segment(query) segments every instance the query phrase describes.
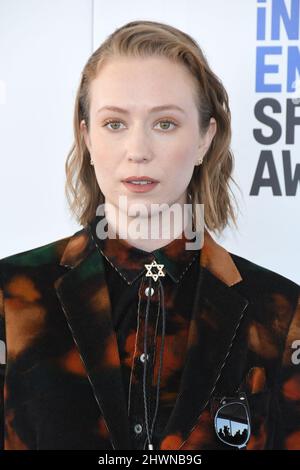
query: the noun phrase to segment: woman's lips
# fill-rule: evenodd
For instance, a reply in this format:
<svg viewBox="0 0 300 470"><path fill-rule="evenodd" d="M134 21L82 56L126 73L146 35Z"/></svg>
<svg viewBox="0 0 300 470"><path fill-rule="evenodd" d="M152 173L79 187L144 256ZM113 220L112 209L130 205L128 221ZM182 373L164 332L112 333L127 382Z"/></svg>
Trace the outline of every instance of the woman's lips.
<svg viewBox="0 0 300 470"><path fill-rule="evenodd" d="M122 181L122 182L129 191L137 193L143 193L151 191L159 183L157 182L153 182L145 184L136 184L126 181Z"/></svg>

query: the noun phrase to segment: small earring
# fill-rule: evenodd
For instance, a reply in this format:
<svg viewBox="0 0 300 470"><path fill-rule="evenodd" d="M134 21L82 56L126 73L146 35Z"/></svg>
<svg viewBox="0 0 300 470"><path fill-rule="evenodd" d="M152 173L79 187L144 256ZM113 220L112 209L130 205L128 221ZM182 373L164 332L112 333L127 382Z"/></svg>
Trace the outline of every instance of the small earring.
<svg viewBox="0 0 300 470"><path fill-rule="evenodd" d="M93 165L94 165L94 163L92 159L90 159L90 164Z"/></svg>
<svg viewBox="0 0 300 470"><path fill-rule="evenodd" d="M203 158L202 156L197 162L196 166L198 166L202 164Z"/></svg>

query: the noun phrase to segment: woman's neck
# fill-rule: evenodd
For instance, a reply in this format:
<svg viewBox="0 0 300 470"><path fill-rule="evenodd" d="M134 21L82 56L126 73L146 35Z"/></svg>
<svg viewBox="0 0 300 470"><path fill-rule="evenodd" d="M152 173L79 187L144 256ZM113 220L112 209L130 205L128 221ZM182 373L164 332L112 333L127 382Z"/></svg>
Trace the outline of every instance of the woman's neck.
<svg viewBox="0 0 300 470"><path fill-rule="evenodd" d="M107 222L107 236L110 238L118 238L125 239L130 245L145 251L150 252L165 246L177 238L181 238L183 230L187 232L189 227L188 222L191 222L191 212L183 205L188 203L186 201L180 205L179 201L163 210L149 216L142 217L136 216L132 217L112 204L105 204L105 214Z"/></svg>

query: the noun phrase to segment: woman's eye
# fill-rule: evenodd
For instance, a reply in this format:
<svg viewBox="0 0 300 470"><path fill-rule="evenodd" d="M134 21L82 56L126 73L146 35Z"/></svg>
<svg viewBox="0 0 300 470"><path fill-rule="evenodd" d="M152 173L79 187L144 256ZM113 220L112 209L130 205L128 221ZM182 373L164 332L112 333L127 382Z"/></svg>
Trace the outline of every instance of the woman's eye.
<svg viewBox="0 0 300 470"><path fill-rule="evenodd" d="M114 127L115 125L119 126L117 125L124 124L120 121L116 121L110 120L108 121L106 121L103 126L106 127L113 125L113 127L109 127L109 129L114 130L118 130L121 128L119 127ZM169 130L170 128L170 124L171 124L176 127L177 127L177 125L174 121L170 120L162 120L157 123L160 124L162 123L163 125L167 124L167 127L161 127L162 130Z"/></svg>
<svg viewBox="0 0 300 470"><path fill-rule="evenodd" d="M170 120L162 120L161 122L160 120L158 124L162 124L160 123L167 124L171 124L175 126L176 128L177 126L177 125L174 121ZM169 127L164 127L161 129L165 130L169 130L171 128Z"/></svg>
<svg viewBox="0 0 300 470"><path fill-rule="evenodd" d="M123 124L119 121L114 121L110 120L112 121L107 121L104 123L104 127L106 127L110 125L111 124ZM112 130L117 130L120 128L117 128L113 127Z"/></svg>

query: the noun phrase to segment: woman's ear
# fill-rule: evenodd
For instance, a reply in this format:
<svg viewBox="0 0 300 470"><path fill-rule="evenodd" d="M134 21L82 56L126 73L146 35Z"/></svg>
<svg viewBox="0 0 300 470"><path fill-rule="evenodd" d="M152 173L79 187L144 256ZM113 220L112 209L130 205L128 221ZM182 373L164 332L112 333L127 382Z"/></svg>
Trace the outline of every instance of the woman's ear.
<svg viewBox="0 0 300 470"><path fill-rule="evenodd" d="M91 155L91 145L90 138L86 124L84 120L83 119L80 123L80 129L84 139L85 144L88 149L88 150Z"/></svg>
<svg viewBox="0 0 300 470"><path fill-rule="evenodd" d="M209 148L217 130L217 123L215 119L211 117L209 126L207 130L204 135L201 139L201 143L199 147L200 148L202 149L202 156L203 158Z"/></svg>
<svg viewBox="0 0 300 470"><path fill-rule="evenodd" d="M210 121L210 125L208 130L209 134L209 143L208 147L210 146L211 142L215 135L217 130L217 123L215 119L216 118L211 118Z"/></svg>

